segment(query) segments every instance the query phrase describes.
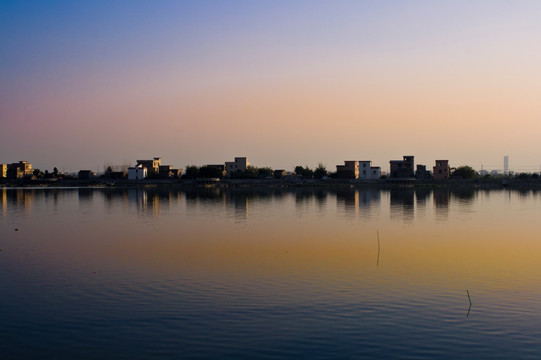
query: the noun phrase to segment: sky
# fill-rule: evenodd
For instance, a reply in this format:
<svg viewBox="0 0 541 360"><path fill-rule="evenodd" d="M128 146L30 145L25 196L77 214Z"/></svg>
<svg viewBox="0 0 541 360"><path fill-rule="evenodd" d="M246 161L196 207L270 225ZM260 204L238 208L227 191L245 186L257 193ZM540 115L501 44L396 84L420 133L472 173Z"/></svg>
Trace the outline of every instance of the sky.
<svg viewBox="0 0 541 360"><path fill-rule="evenodd" d="M345 160L367 160L387 171L390 161L414 154L416 163L433 166L436 159L448 159L451 166L469 165L477 169L503 169L503 157L508 154L511 171L539 171L541 166L541 102L541 1L407 1L318 1L203 1L0 1L0 164L28 160L35 168L74 171L82 169L103 170L103 165L133 165L136 160L162 156L162 163L178 167L222 163L244 155L254 165L290 170L299 165L314 167L321 162L331 171Z"/></svg>

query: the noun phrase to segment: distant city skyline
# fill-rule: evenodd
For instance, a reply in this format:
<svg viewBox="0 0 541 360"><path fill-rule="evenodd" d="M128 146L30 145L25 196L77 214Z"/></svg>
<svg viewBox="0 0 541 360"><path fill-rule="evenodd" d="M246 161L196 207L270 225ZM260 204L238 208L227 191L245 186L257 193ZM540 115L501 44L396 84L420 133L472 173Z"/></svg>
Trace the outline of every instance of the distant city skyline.
<svg viewBox="0 0 541 360"><path fill-rule="evenodd" d="M478 170L503 169L502 156L510 156L509 171L539 172L541 153L537 138L541 128L541 108L538 104L541 80L541 2L537 1L311 1L227 1L160 2L128 1L111 2L21 1L0 3L0 54L0 164L28 160L36 168L73 170L102 168L103 164L134 164L135 159L157 156L178 167L218 163L246 155L255 166L291 169L298 165L314 167L321 161L329 170L346 160L369 160L387 172L390 160L399 159L405 154L415 155L416 163L432 166L435 159L448 159L451 166L469 165Z"/></svg>

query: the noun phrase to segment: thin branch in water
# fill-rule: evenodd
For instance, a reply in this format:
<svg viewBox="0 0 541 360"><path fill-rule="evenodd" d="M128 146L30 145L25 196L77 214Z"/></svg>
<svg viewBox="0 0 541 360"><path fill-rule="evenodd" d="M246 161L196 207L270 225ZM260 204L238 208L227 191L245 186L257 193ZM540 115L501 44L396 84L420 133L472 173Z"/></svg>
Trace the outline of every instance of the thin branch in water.
<svg viewBox="0 0 541 360"><path fill-rule="evenodd" d="M467 290L467 294L469 302L469 307L467 313L467 317L469 317L469 315L471 308L472 304L468 288Z"/></svg>
<svg viewBox="0 0 541 360"><path fill-rule="evenodd" d="M380 250L380 245L379 234L379 230L377 230L377 234L378 248L377 264L377 267L379 267Z"/></svg>

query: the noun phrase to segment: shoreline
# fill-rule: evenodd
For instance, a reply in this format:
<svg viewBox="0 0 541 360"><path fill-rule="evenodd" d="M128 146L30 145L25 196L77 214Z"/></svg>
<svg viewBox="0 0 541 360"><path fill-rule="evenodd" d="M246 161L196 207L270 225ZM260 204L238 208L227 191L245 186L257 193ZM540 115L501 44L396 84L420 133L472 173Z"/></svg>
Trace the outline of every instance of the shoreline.
<svg viewBox="0 0 541 360"><path fill-rule="evenodd" d="M514 188L523 189L527 188L534 189L541 188L541 179L516 179L506 178L504 179L466 179L430 180L404 179L385 179L366 181L335 179L318 180L314 179L299 179L293 182L280 179L198 179L194 180L178 179L148 179L136 181L109 179L103 179L81 180L77 179L47 180L39 180L25 179L0 181L0 187L7 188L35 187L40 188L107 188L111 187L122 188L145 187L218 188L332 188L386 189L399 188L458 188L481 189L497 189Z"/></svg>

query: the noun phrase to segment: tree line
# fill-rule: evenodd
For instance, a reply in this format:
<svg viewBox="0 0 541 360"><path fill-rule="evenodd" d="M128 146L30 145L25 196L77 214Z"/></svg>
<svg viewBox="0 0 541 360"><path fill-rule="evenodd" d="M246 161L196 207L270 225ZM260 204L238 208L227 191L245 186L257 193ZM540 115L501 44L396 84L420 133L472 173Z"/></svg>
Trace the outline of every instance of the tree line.
<svg viewBox="0 0 541 360"><path fill-rule="evenodd" d="M202 166L188 165L185 169L184 173L181 177L184 179L211 178L222 178L226 176L222 168L217 166L207 165ZM257 167L250 165L244 170L240 170L228 175L230 178L237 179L266 179L275 178L275 173L273 169L269 167ZM306 166L296 166L294 171L296 175L300 176L305 179L320 179L328 175L328 172L323 164L320 163L317 168L313 170ZM281 177L281 174L276 177Z"/></svg>

